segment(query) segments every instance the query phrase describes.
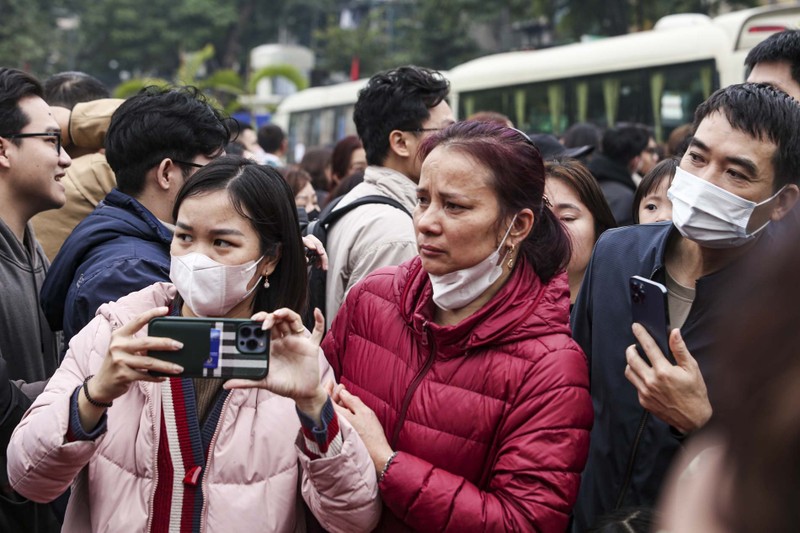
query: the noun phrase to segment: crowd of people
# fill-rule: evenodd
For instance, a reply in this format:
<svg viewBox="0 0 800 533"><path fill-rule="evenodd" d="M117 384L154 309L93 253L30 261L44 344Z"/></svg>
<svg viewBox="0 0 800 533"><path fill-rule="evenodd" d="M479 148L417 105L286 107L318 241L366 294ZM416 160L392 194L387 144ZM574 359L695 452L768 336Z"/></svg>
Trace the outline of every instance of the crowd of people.
<svg viewBox="0 0 800 533"><path fill-rule="evenodd" d="M42 83L24 71L0 67L0 426L0 531L367 531L720 532L793 531L796 527L797 384L794 269L798 267L800 167L800 31L783 31L758 44L747 56L748 81L716 90L663 145L644 124L574 125L561 136L517 130L507 117L487 110L457 122L448 102L449 82L437 71L408 65L374 75L360 92L353 117L357 132L332 146L311 147L292 165L286 133L273 123L255 129L224 116L193 87L148 88L123 102L87 73L61 73ZM224 335L192 345L148 331L151 320L210 319L219 325L247 318L268 341L269 371L256 379L192 374L188 360L158 354L195 355L216 369L219 347L236 342ZM633 275L662 284L669 331L653 332L634 320L630 285Z"/></svg>

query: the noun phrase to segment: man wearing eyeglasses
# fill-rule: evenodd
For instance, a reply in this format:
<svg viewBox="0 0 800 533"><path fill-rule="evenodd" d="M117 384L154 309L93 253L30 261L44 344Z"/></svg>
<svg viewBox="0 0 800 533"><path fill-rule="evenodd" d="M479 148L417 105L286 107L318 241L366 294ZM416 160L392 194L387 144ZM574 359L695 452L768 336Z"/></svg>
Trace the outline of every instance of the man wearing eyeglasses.
<svg viewBox="0 0 800 533"><path fill-rule="evenodd" d="M446 100L450 84L439 72L419 67L407 66L376 74L360 92L354 111L354 119L358 134L364 146L368 163L363 182L342 198L337 208L367 196L383 196L397 202L406 212L390 205L371 203L359 206L343 216L330 230L327 244L330 261L326 279L326 320L331 324L349 289L368 274L381 267L399 264L417 255L416 239L410 214L416 205L416 184L419 180L421 162L417 157L417 150L425 137L454 123L453 113Z"/></svg>
<svg viewBox="0 0 800 533"><path fill-rule="evenodd" d="M105 137L106 158L116 177L117 185L88 217L79 223L64 243L54 261L41 292L41 302L49 324L54 330L63 328L65 341L69 340L93 318L99 306L157 282L169 280L170 257L169 250L174 222L172 210L177 192L191 174L222 153L230 135L226 120L194 88L164 89L151 87L123 102L112 116Z"/></svg>
<svg viewBox="0 0 800 533"><path fill-rule="evenodd" d="M64 188L59 182L72 160L61 147L60 129L43 97L42 87L35 78L19 70L0 67L0 531L58 531L58 524L49 507L26 501L10 490L6 476L5 451L12 431L33 400L41 392L58 365L58 341L50 329L39 305L39 289L44 281L49 264L31 229L29 221L33 215L47 210L60 208L65 202Z"/></svg>

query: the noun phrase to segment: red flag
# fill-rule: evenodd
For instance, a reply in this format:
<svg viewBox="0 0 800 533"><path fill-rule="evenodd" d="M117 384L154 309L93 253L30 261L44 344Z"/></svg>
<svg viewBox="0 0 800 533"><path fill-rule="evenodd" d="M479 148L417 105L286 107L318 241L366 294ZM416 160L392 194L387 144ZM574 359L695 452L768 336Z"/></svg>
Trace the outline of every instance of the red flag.
<svg viewBox="0 0 800 533"><path fill-rule="evenodd" d="M358 56L353 56L351 61L350 78L353 82L354 81L358 80L360 75L360 61Z"/></svg>

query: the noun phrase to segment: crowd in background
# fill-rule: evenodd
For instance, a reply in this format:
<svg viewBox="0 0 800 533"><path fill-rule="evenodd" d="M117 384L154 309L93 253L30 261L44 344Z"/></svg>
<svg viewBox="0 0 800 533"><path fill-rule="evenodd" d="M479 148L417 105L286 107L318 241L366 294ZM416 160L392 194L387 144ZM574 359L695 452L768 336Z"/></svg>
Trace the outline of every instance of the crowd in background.
<svg viewBox="0 0 800 533"><path fill-rule="evenodd" d="M405 531L786 532L796 529L797 364L796 321L800 177L800 31L784 31L761 42L746 57L747 82L719 89L697 108L693 123L676 127L663 143L643 124L574 124L562 136L517 130L509 118L489 110L456 121L448 103L449 83L438 71L408 65L374 75L359 94L353 118L359 135L306 150L300 161L289 165L287 133L272 123L257 129L224 116L194 88L149 88L126 100L111 99L105 86L86 73L62 73L42 83L20 70L0 68L0 449L0 531ZM269 372L251 377L207 353L211 374L192 374L189 363L156 354L183 351L183 343L149 334L148 323L159 318L251 319L269 333ZM647 311L666 318L661 332L639 324L631 279L650 281L664 293Z"/></svg>

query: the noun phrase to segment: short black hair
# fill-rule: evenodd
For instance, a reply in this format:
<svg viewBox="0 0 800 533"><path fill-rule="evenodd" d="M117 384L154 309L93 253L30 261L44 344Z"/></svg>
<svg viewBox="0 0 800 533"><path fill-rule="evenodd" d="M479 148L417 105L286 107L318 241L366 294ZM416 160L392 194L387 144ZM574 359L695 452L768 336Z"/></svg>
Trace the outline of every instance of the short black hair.
<svg viewBox="0 0 800 533"><path fill-rule="evenodd" d="M98 79L86 73L74 71L69 71L56 74L44 81L44 99L50 106L59 106L71 109L77 104L110 97L109 89Z"/></svg>
<svg viewBox="0 0 800 533"><path fill-rule="evenodd" d="M30 118L19 107L20 100L29 97L43 97L43 91L42 86L36 78L29 74L17 69L0 67L0 135L7 135L19 133L29 122ZM11 139L11 143L18 144L20 139Z"/></svg>
<svg viewBox="0 0 800 533"><path fill-rule="evenodd" d="M177 196L173 209L173 218L177 220L180 207L185 199L223 190L227 191L234 209L243 217L250 221L260 240L260 254L271 257L280 252L280 259L269 280L269 288L260 283L256 286L252 312L267 311L271 312L279 308L286 307L302 314L307 302L307 267L294 196L289 186L277 170L267 165L260 165L248 159L237 156L223 156L202 167L186 181Z"/></svg>
<svg viewBox="0 0 800 533"><path fill-rule="evenodd" d="M117 188L122 192L134 197L143 191L147 172L167 157L189 162L198 155L213 157L220 153L230 137L230 128L220 112L210 105L195 87L167 88L151 86L125 101L113 114L105 139L106 157L117 178Z"/></svg>
<svg viewBox="0 0 800 533"><path fill-rule="evenodd" d="M602 153L610 159L622 165L626 165L635 157L639 155L647 146L651 136L649 132L646 128L635 125L625 125L606 130L602 137Z"/></svg>
<svg viewBox="0 0 800 533"><path fill-rule="evenodd" d="M797 101L783 91L766 84L744 83L729 86L718 90L696 109L694 120L695 132L704 119L714 113L722 113L733 128L761 141L767 140L775 144L777 148L772 160L774 171L774 190L776 191L788 183L800 183L800 136L797 131L800 120L800 106Z"/></svg>
<svg viewBox="0 0 800 533"><path fill-rule="evenodd" d="M430 109L438 105L447 97L449 90L449 83L438 71L414 66L405 66L376 74L359 93L355 106L353 119L366 153L367 163L371 165L383 165L389 150L389 134L394 130L410 131L420 128L423 122L430 117Z"/></svg>
<svg viewBox="0 0 800 533"><path fill-rule="evenodd" d="M800 30L786 30L772 35L752 48L745 59L745 64L748 70L748 77L750 72L758 63L777 62L786 62L790 64L791 77L800 85Z"/></svg>
<svg viewBox="0 0 800 533"><path fill-rule="evenodd" d="M257 142L265 152L273 154L279 150L285 138L285 133L280 126L273 124L267 124L258 129L257 136Z"/></svg>

